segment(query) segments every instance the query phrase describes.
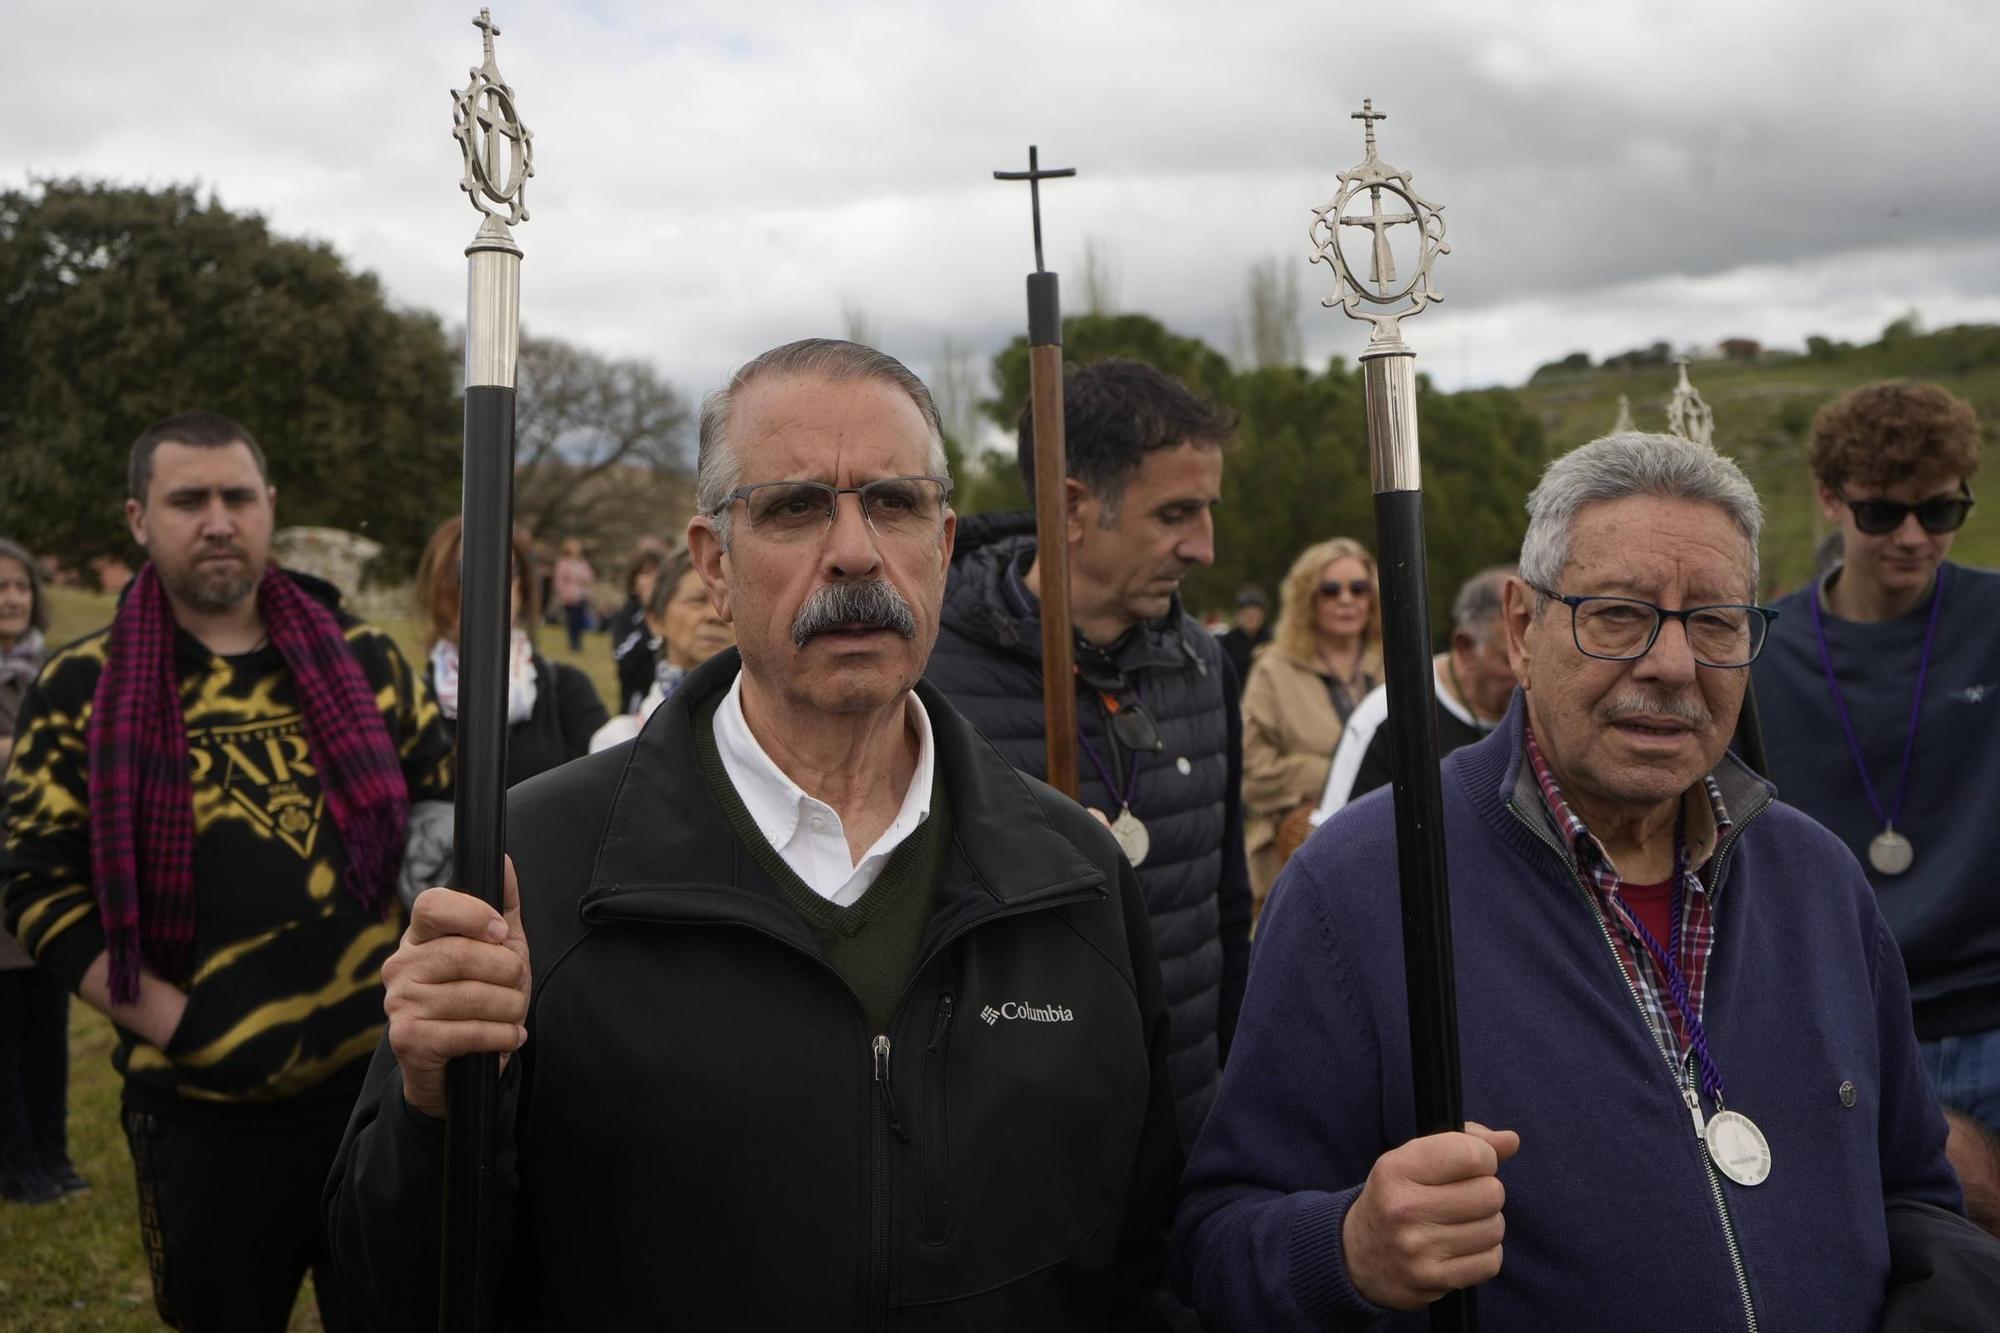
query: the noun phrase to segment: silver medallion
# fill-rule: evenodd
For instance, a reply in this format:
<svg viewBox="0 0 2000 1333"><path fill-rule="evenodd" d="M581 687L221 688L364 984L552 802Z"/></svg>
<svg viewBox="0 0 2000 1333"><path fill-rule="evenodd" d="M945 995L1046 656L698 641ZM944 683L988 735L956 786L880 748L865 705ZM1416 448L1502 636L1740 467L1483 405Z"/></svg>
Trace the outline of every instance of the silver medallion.
<svg viewBox="0 0 2000 1333"><path fill-rule="evenodd" d="M1702 1134L1711 1159L1725 1176L1743 1186L1757 1186L1769 1177L1772 1166L1772 1154L1764 1134L1749 1118L1736 1111L1721 1110L1708 1120Z"/></svg>
<svg viewBox="0 0 2000 1333"><path fill-rule="evenodd" d="M1131 865L1136 868L1143 862L1150 848L1150 838L1146 825L1135 816L1127 805L1110 825L1110 831Z"/></svg>
<svg viewBox="0 0 2000 1333"><path fill-rule="evenodd" d="M1874 838L1869 845L1868 856L1870 863L1875 870L1885 875L1899 875L1907 871L1913 862L1914 854L1912 844L1905 836L1890 827Z"/></svg>

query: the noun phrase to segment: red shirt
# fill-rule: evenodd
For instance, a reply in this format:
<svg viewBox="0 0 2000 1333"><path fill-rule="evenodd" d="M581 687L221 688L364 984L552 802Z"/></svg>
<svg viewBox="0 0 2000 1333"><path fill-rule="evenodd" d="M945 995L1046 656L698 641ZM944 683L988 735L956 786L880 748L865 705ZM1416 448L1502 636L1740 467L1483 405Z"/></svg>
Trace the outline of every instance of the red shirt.
<svg viewBox="0 0 2000 1333"><path fill-rule="evenodd" d="M1671 911L1674 877L1670 877L1658 883L1643 885L1625 883L1617 890L1631 913L1646 929L1663 949L1671 947L1672 916Z"/></svg>

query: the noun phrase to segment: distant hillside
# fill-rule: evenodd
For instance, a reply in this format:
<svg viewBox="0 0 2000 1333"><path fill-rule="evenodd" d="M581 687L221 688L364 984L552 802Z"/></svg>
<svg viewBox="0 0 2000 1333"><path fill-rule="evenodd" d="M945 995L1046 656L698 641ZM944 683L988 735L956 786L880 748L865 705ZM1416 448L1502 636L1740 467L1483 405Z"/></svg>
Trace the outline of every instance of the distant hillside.
<svg viewBox="0 0 2000 1333"><path fill-rule="evenodd" d="M1690 366L1692 381L1714 411L1717 446L1739 460L1767 503L1767 523L1762 555L1767 586L1794 587L1809 574L1813 549L1828 528L1817 508L1804 460L1804 440L1815 410L1845 389L1902 376L1937 382L1970 402L1981 416L1989 456L2000 438L2000 326L1965 325L1920 335L1892 325L1880 342L1858 347L1812 339L1810 354L1765 353L1753 361L1709 360ZM1665 405L1678 376L1672 364L1576 369L1558 365L1541 368L1529 383L1515 391L1544 430L1552 457L1611 430L1622 394L1629 398L1635 424L1642 430L1665 430ZM1953 547L1953 558L1969 565L2000 566L2000 491L1977 507ZM1999 468L1987 468L1988 487Z"/></svg>

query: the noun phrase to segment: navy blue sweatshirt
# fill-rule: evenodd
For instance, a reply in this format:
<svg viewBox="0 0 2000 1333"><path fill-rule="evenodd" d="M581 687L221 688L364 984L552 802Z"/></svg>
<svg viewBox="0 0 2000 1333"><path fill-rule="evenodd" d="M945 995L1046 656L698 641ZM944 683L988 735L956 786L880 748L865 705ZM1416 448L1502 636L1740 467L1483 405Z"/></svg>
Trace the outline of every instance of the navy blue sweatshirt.
<svg viewBox="0 0 2000 1333"><path fill-rule="evenodd" d="M1834 832L1860 859L1903 954L1911 982L1917 1033L1927 1039L2000 1027L2000 822L2000 600L2000 574L1946 565L1942 572L1943 602L1899 828L1913 844L1914 862L1901 876L1882 875L1867 864L1868 844L1884 827L1869 803L1829 690L1814 633L1807 589L1779 601L1780 617L1753 673L1771 777L1789 801ZM1893 811L1918 667L1931 608L1930 599L1899 619L1856 623L1825 614L1824 624L1836 675L1881 805Z"/></svg>
<svg viewBox="0 0 2000 1333"><path fill-rule="evenodd" d="M1884 1196L1912 1197L1959 1211L1959 1188L1943 1155L1944 1125L1917 1059L1901 962L1865 880L1844 848L1730 758L1715 772L1735 826L1705 866L1717 927L1703 1016L1729 1106L1754 1118L1772 1145L1773 1173L1753 1189L1712 1176L1675 1081L1523 764L1520 696L1494 735L1447 758L1443 776L1467 1116L1521 1133L1522 1148L1500 1171L1507 1192L1504 1267L1478 1296L1487 1331L1619 1328L1621 1333L1746 1328L1745 1286L1763 1329L1873 1332L1890 1274ZM1424 1329L1426 1313L1386 1318L1354 1289L1343 1262L1342 1223L1377 1156L1415 1136L1392 809L1387 789L1366 795L1322 825L1283 872L1262 920L1232 1055L1185 1177L1173 1244L1174 1279L1212 1333L1256 1329Z"/></svg>

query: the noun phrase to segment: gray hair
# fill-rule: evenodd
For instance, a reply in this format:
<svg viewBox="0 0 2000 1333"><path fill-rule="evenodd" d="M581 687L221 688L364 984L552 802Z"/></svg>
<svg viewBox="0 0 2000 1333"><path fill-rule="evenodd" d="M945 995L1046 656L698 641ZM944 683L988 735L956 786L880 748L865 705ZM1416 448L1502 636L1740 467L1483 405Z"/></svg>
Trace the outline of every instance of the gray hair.
<svg viewBox="0 0 2000 1333"><path fill-rule="evenodd" d="M1623 432L1590 442L1551 462L1525 504L1530 518L1520 553L1519 574L1525 582L1554 590L1570 560L1575 518L1587 504L1643 496L1654 496L1715 505L1724 511L1747 541L1750 552L1749 582L1753 597L1759 582L1758 545L1763 510L1756 492L1737 464L1710 447L1667 434Z"/></svg>
<svg viewBox="0 0 2000 1333"><path fill-rule="evenodd" d="M928 429L930 450L925 469L931 475L950 478L940 416L932 395L922 381L897 359L875 349L845 340L814 338L792 342L766 352L737 368L726 386L707 395L700 411L695 505L698 514L708 515L726 549L729 543L731 513L725 506L731 491L743 484L741 463L726 436L734 395L757 380L775 376L817 376L838 381L880 379L900 387L917 407Z"/></svg>
<svg viewBox="0 0 2000 1333"><path fill-rule="evenodd" d="M1503 607L1503 591L1507 580L1517 572L1512 565L1497 565L1483 569L1466 580L1457 593L1451 612L1454 631L1466 633L1483 644L1500 620Z"/></svg>

